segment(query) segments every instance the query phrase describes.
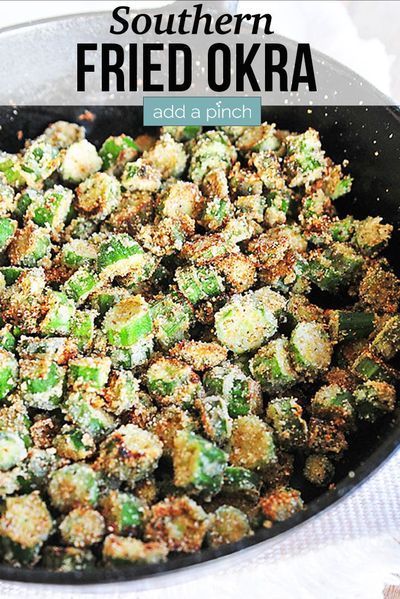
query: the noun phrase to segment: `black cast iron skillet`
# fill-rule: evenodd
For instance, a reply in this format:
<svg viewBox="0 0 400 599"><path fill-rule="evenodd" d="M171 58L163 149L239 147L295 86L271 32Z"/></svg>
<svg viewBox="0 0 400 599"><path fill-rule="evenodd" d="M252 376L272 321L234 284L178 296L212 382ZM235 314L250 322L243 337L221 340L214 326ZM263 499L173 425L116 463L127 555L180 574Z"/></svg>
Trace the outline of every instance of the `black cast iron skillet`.
<svg viewBox="0 0 400 599"><path fill-rule="evenodd" d="M399 275L399 238L398 229L400 221L400 110L396 107L371 106L363 107L263 107L263 119L276 122L279 128L301 131L311 126L320 131L324 148L334 161L340 162L345 158L350 161L349 169L355 180L351 195L338 201L339 212L349 212L359 218L379 215L396 227L388 254ZM206 549L192 555L172 555L165 564L127 567L119 570L98 569L83 572L55 573L41 569L15 568L0 564L0 579L55 584L82 584L137 580L179 571L190 566L204 564L254 546L288 531L320 513L356 488L396 450L400 439L400 408L394 414L380 421L376 426L363 429L351 443L344 461L338 465L335 489L319 493L302 482L302 493L307 502L307 509L285 522L276 524L270 529L257 530L253 537L216 549ZM25 107L16 109L4 106L0 110L0 149L16 151L22 144L16 136L21 130L26 138L33 137L41 133L48 123L60 119L79 121L79 116L85 108L91 109L97 118L92 122L85 122L89 140L98 145L110 134L127 133L135 136L142 131L142 109L138 107ZM353 78L354 74L326 57L322 57L327 69L342 73L345 79ZM377 104L383 97L376 91Z"/></svg>

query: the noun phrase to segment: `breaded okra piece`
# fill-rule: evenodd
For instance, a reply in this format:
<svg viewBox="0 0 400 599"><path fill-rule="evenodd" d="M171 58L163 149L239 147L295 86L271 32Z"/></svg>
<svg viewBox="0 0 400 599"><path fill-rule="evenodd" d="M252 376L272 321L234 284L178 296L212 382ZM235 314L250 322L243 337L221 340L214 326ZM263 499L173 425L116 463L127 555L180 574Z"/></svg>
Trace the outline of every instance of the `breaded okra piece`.
<svg viewBox="0 0 400 599"><path fill-rule="evenodd" d="M110 534L105 538L102 552L103 560L106 566L117 567L121 567L133 564L155 564L166 561L168 550L165 544L160 542L144 542L136 538L126 537L122 537L114 534Z"/></svg>
<svg viewBox="0 0 400 599"><path fill-rule="evenodd" d="M291 450L299 449L305 446L307 441L307 424L303 416L303 411L301 406L295 398L291 397L282 397L272 400L268 405L266 413L267 420L272 426L277 439L280 445L284 448Z"/></svg>
<svg viewBox="0 0 400 599"><path fill-rule="evenodd" d="M215 315L215 328L217 336L220 342L233 352L239 354L258 349L262 344L276 332L277 328L277 320L273 313L257 296L253 291L243 295L234 295Z"/></svg>
<svg viewBox="0 0 400 599"><path fill-rule="evenodd" d="M139 149L138 145L130 136L123 134L116 136L109 136L103 143L99 151L99 155L102 160L102 168L104 171L120 175L126 162L131 162L137 157Z"/></svg>
<svg viewBox="0 0 400 599"><path fill-rule="evenodd" d="M227 464L227 454L213 443L194 433L189 431L181 431L176 435L173 452L174 483L175 485L195 494L204 492L207 495L212 495L218 493L222 487L224 470Z"/></svg>
<svg viewBox="0 0 400 599"><path fill-rule="evenodd" d="M249 363L250 370L255 379L260 383L262 389L270 393L277 393L291 388L298 382L299 378L291 363L289 341L283 337L279 337L269 342L258 350Z"/></svg>
<svg viewBox="0 0 400 599"><path fill-rule="evenodd" d="M244 538L253 534L247 515L240 510L229 505L223 505L216 510L210 517L209 528L207 534L207 542L213 547L218 547L222 545L239 541Z"/></svg>
<svg viewBox="0 0 400 599"><path fill-rule="evenodd" d="M38 561L41 548L53 530L53 521L46 505L36 490L31 494L7 498L0 520L0 544L2 557L5 562L15 566L28 566L33 565Z"/></svg>
<svg viewBox="0 0 400 599"><path fill-rule="evenodd" d="M208 394L221 396L227 401L229 414L233 418L251 413L260 414L262 410L262 395L260 385L238 367L227 362L221 364L206 372L203 379L204 388Z"/></svg>
<svg viewBox="0 0 400 599"><path fill-rule="evenodd" d="M108 477L126 484L132 488L136 482L141 480L146 477L154 471L162 454L162 444L156 435L150 432L132 424L128 424L119 427L103 441L100 445L98 457L95 463L96 470Z"/></svg>
<svg viewBox="0 0 400 599"><path fill-rule="evenodd" d="M319 134L316 130L309 128L305 133L294 135L290 135L285 138L287 151L284 161L284 165L290 188L309 184L322 177L327 165L327 161L325 157L325 153L322 149Z"/></svg>
<svg viewBox="0 0 400 599"><path fill-rule="evenodd" d="M121 197L120 183L115 177L106 173L96 173L83 181L78 187L76 191L77 196L76 207L83 215L88 216L96 221L104 220L118 205Z"/></svg>
<svg viewBox="0 0 400 599"><path fill-rule="evenodd" d="M191 367L183 362L173 358L160 357L151 364L146 373L145 381L150 395L161 405L168 405L172 404L186 408L191 406L201 390L200 380L197 374L193 371Z"/></svg>
<svg viewBox="0 0 400 599"><path fill-rule="evenodd" d="M188 553L192 553L198 551L202 546L208 527L208 519L207 515L201 506L187 496L184 495L180 497L168 497L164 500L152 506L150 516L147 524L145 528L145 537L147 540L165 544L169 551L174 551Z"/></svg>
<svg viewBox="0 0 400 599"><path fill-rule="evenodd" d="M42 562L43 567L55 572L72 572L88 570L95 567L95 559L93 553L87 549L80 549L73 547L50 546L52 545L44 547L42 554Z"/></svg>
<svg viewBox="0 0 400 599"><path fill-rule="evenodd" d="M90 465L83 463L75 463L56 470L51 474L48 488L48 492L52 506L61 512L68 512L74 508L86 506L96 507L98 503L100 490L99 487L99 476Z"/></svg>
<svg viewBox="0 0 400 599"><path fill-rule="evenodd" d="M132 494L115 490L110 490L101 498L99 509L104 518L107 531L118 535L127 536L135 536L144 524L147 509L145 503Z"/></svg>
<svg viewBox="0 0 400 599"><path fill-rule="evenodd" d="M79 548L89 547L102 541L106 533L105 522L103 517L99 512L92 508L88 507L77 507L69 512L63 519L59 525L59 530L61 537L65 544Z"/></svg>
<svg viewBox="0 0 400 599"><path fill-rule="evenodd" d="M227 359L227 349L215 342L207 342L201 341L189 340L187 341L183 341L174 346L170 351L170 355L187 363L197 372L202 372L219 365Z"/></svg>
<svg viewBox="0 0 400 599"><path fill-rule="evenodd" d="M276 457L275 446L271 429L259 418L253 415L241 416L234 421L231 439L231 451L229 460L232 465L246 468L250 470L262 470L276 461Z"/></svg>
<svg viewBox="0 0 400 599"><path fill-rule="evenodd" d="M264 516L267 522L281 522L286 520L303 509L304 505L299 491L295 489L287 487L279 487L272 490L260 499L260 505Z"/></svg>
<svg viewBox="0 0 400 599"><path fill-rule="evenodd" d="M333 463L324 455L320 454L312 454L307 457L305 463L303 473L305 478L314 485L320 487L325 487L330 483L333 478L335 470Z"/></svg>
<svg viewBox="0 0 400 599"><path fill-rule="evenodd" d="M171 177L180 177L184 173L188 157L185 150L185 146L181 143L176 141L170 134L166 133L160 137L152 147L144 152L142 156L144 164L149 164L160 172L162 179L167 179Z"/></svg>
<svg viewBox="0 0 400 599"><path fill-rule="evenodd" d="M5 399L10 392L16 387L18 374L18 363L16 359L12 353L4 349L0 349L0 400Z"/></svg>
<svg viewBox="0 0 400 599"><path fill-rule="evenodd" d="M63 157L60 168L60 173L63 180L69 183L78 184L88 177L101 169L102 165L102 161L94 145L89 142L85 139L70 144Z"/></svg>

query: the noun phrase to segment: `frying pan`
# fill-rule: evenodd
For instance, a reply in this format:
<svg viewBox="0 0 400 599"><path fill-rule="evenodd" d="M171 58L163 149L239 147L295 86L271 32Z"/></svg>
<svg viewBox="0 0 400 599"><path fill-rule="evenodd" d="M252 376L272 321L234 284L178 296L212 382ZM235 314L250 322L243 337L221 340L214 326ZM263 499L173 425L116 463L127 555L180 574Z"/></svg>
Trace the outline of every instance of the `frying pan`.
<svg viewBox="0 0 400 599"><path fill-rule="evenodd" d="M341 162L345 157L350 163L349 170L355 179L351 195L338 201L339 213L350 212L358 218L380 215L395 226L395 232L387 255L399 271L399 242L400 204L399 200L400 178L400 110L387 99L388 106L382 106L382 95L364 80L370 94L375 97L377 106L313 107L312 109L298 106L263 107L262 119L277 123L279 128L302 131L311 126L320 131L324 148L334 161ZM208 565L218 559L242 552L285 533L320 513L351 492L369 477L397 448L400 438L400 408L394 414L381 420L376 426L366 428L353 440L343 462L338 465L334 489L320 493L302 483L302 493L307 502L307 509L285 522L276 524L270 529L260 529L251 537L217 549L206 549L192 555L172 555L165 564L136 566L115 570L101 568L90 571L63 573L50 572L39 568L31 569L0 565L0 579L55 584L82 584L129 581L163 576L195 566ZM84 122L89 140L98 145L110 134L128 133L135 136L143 130L142 108L121 106L21 107L0 106L0 148L15 152L21 145L16 133L22 130L26 138L33 137L42 132L49 122L61 119L79 122L79 115L87 108L95 114L94 122ZM46 32L50 23L55 36L65 19L39 22L32 31L19 27L6 31L8 41L28 48L32 34L39 40L42 30ZM314 57L328 72L341 75L345 86L350 81L359 80L358 76L324 55L315 52ZM77 16L67 18L72 24L79 21ZM156 580L148 580L149 585L157 584ZM0 44L5 33L0 33ZM235 3L229 2L229 10Z"/></svg>

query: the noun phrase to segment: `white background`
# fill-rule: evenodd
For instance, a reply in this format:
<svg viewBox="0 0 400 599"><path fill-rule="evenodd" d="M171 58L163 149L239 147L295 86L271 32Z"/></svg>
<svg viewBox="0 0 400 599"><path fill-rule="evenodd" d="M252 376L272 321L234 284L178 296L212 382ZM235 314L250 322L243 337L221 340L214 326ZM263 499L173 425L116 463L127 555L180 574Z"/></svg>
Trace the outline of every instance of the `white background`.
<svg viewBox="0 0 400 599"><path fill-rule="evenodd" d="M211 599L217 598L282 599L362 599L400 598L400 467L400 453L358 491L331 511L321 516L276 545L265 547L257 558L248 559L245 555L239 565L207 573L194 580L165 588L138 592L134 585L122 586L115 585L94 589L47 589L0 582L0 597L5 599L21 597L44 599L102 596L109 598L146 599ZM271 12L275 31L299 41L305 41L351 67L389 95L400 97L399 60L400 31L399 2L281 1L251 1L251 12ZM4 1L0 2L0 27L51 16L96 10L108 10L128 2L90 1ZM128 3L140 7L158 6L169 3L147 1ZM240 11L245 12L247 2L241 2Z"/></svg>

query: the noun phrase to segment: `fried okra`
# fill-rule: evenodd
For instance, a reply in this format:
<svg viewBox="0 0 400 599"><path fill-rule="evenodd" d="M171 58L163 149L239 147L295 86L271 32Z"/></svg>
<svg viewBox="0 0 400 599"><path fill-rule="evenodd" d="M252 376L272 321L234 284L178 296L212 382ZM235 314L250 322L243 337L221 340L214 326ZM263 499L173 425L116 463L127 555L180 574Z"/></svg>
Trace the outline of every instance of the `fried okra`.
<svg viewBox="0 0 400 599"><path fill-rule="evenodd" d="M291 486L303 482L306 495L335 485L342 473L338 463L362 433L374 441L376 422L385 427L396 407L399 374L395 368L400 348L400 280L388 258L393 227L379 216L352 216L352 177L326 154L316 129L289 133L268 122L254 127L162 127L158 136L128 132L107 136L97 149L80 124L57 121L17 153L0 152L0 560L15 566L36 565L59 572L165 562L170 551L188 553L245 539L261 526L270 527L304 508L300 491Z"/></svg>

